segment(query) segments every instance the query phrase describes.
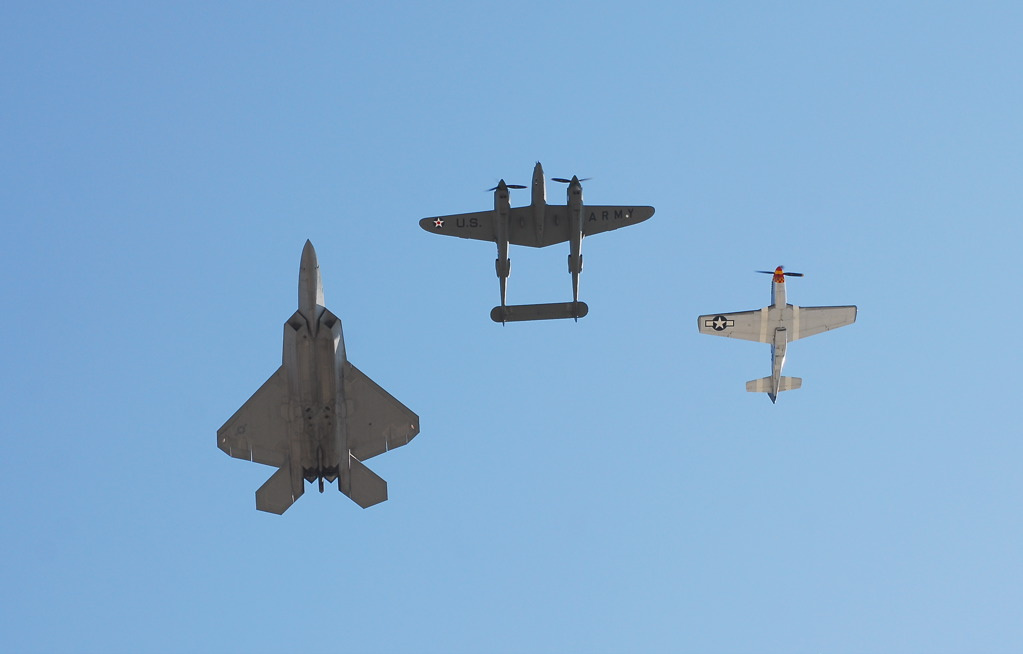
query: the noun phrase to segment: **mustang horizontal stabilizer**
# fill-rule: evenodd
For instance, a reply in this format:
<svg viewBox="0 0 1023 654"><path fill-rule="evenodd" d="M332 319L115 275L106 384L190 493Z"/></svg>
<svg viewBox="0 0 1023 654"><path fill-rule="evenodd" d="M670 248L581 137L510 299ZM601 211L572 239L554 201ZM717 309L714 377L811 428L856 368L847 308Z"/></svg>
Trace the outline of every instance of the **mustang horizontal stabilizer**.
<svg viewBox="0 0 1023 654"><path fill-rule="evenodd" d="M746 383L746 390L749 392L760 392L773 393L772 384L773 378L769 376L759 379L750 381ZM778 392L799 389L801 386L802 379L797 377L791 377L783 376L779 378L779 385Z"/></svg>

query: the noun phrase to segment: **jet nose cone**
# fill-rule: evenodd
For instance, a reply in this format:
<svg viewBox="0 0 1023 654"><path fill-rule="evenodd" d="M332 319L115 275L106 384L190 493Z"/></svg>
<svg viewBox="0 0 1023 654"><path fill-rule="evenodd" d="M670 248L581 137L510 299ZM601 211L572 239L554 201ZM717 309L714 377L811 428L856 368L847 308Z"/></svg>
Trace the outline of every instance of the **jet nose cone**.
<svg viewBox="0 0 1023 654"><path fill-rule="evenodd" d="M316 306L323 304L323 294L322 285L316 253L311 241L307 240L303 249L300 266L299 283L299 311L311 312Z"/></svg>
<svg viewBox="0 0 1023 654"><path fill-rule="evenodd" d="M310 264L315 266L317 262L315 250L310 240L306 240L302 254L302 262L303 266Z"/></svg>

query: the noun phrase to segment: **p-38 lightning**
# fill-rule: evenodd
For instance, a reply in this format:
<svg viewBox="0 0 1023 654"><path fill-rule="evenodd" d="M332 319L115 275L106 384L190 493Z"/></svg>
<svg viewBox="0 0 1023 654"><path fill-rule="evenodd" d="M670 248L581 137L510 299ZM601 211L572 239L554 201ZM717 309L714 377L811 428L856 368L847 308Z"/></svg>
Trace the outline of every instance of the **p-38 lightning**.
<svg viewBox="0 0 1023 654"><path fill-rule="evenodd" d="M497 242L496 270L500 285L501 304L492 310L491 317L496 322L584 317L588 311L587 305L579 300L579 278L583 269L582 240L587 236L636 224L646 220L654 214L654 208L649 206L584 206L581 180L574 175L571 179L551 178L558 182L567 184L567 201L565 205L551 205L547 203L545 177L541 164L537 162L532 177L531 203L527 206L511 208L509 189L525 189L525 186L506 184L503 178L494 189L494 210L425 218L418 223L424 230L443 235ZM563 303L508 306L507 301L507 281L512 267L508 252L509 244L540 248L569 240L568 270L572 277L572 302Z"/></svg>
<svg viewBox="0 0 1023 654"><path fill-rule="evenodd" d="M419 432L419 417L385 391L347 360L340 319L325 307L320 271L313 246L308 240L303 249L300 266L298 311L284 324L283 364L217 432L218 447L230 456L280 468L256 491L256 509L281 515L303 494L305 481L318 481L321 494L325 483L337 480L339 490L365 509L387 499L387 483L361 462L407 443Z"/></svg>
<svg viewBox="0 0 1023 654"><path fill-rule="evenodd" d="M856 320L857 306L801 307L787 303L785 277L803 277L802 273L785 272L780 265L773 271L755 271L773 275L771 305L758 310L730 313L723 313L703 315L697 319L700 333L735 338L771 344L772 364L772 376L746 382L746 390L750 392L766 392L774 404L779 392L801 388L801 378L781 376L788 343L803 338L851 324Z"/></svg>

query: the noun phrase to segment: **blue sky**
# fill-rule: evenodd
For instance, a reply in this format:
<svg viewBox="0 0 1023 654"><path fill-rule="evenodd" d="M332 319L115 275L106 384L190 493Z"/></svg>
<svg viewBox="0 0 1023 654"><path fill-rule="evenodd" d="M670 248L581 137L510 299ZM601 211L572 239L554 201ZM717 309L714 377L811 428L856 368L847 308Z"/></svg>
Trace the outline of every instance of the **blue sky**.
<svg viewBox="0 0 1023 654"><path fill-rule="evenodd" d="M423 652L1018 652L1023 646L1023 475L1017 396L1023 152L1023 9L1016 3L604 3L124 3L32 3L0 7L0 340L3 344L0 602L0 650L29 652L330 651ZM281 518L254 511L253 493L272 470L229 458L216 448L215 431L279 365L282 325L295 309L299 257L307 237L317 248L329 307L343 319L349 359L421 416L422 433L410 445L369 462L389 483L390 501L365 511L338 493L308 493ZM496 179L526 183L537 159L550 176L589 176L585 199L596 204L653 204L658 213L642 225L585 240L581 294L591 312L581 321L494 325L488 313L499 297L492 244L431 237L416 226L419 217L487 209ZM805 382L774 405L743 386L770 371L767 346L698 335L697 314L758 308L769 302L769 279L751 272L780 265L808 275L790 284L789 300L799 305L857 304L856 325L792 345L785 371ZM564 301L571 296L565 246L513 251L509 298L514 303Z"/></svg>

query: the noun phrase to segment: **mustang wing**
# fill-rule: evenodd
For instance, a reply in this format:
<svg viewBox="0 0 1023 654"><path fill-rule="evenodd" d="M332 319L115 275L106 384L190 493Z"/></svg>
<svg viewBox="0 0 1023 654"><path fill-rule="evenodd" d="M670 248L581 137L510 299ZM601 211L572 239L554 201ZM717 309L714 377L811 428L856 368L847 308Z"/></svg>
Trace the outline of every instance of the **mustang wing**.
<svg viewBox="0 0 1023 654"><path fill-rule="evenodd" d="M344 374L344 391L347 415L346 419L349 450L354 456L361 461L406 444L419 432L419 417L388 393L350 363L346 362Z"/></svg>
<svg viewBox="0 0 1023 654"><path fill-rule="evenodd" d="M794 310L794 324L792 340L803 338L851 324L856 320L857 306L834 306L832 307L799 307Z"/></svg>
<svg viewBox="0 0 1023 654"><path fill-rule="evenodd" d="M759 310L729 313L700 315L698 319L699 331L704 334L715 335L767 343L772 343L773 333L767 333L768 309L764 308Z"/></svg>
<svg viewBox="0 0 1023 654"><path fill-rule="evenodd" d="M279 467L286 465L290 450L287 414L289 405L286 374L282 365L217 432L218 447L233 457Z"/></svg>

